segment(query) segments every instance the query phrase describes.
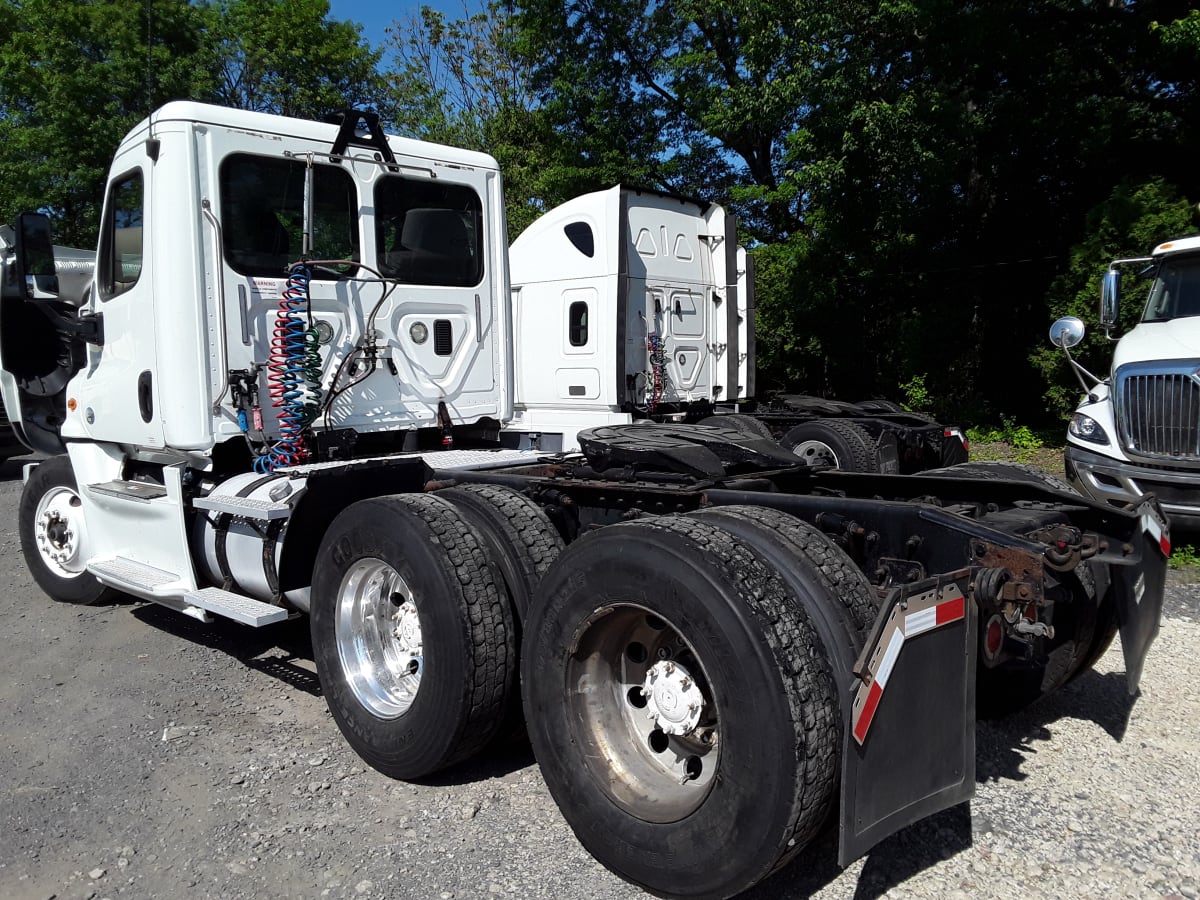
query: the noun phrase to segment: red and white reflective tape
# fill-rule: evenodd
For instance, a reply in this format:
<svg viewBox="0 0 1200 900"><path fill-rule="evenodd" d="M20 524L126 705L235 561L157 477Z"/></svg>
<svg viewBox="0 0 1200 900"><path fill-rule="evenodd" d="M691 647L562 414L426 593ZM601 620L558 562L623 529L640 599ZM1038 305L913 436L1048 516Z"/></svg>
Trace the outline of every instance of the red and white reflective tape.
<svg viewBox="0 0 1200 900"><path fill-rule="evenodd" d="M1154 516L1148 513L1143 513L1141 518L1144 529L1158 545L1164 556L1169 556L1171 552L1171 545L1168 533L1163 528L1158 522Z"/></svg>
<svg viewBox="0 0 1200 900"><path fill-rule="evenodd" d="M855 740L861 745L864 741L884 692L906 640L948 624L962 620L965 616L965 597L959 592L955 597L896 617L885 647L874 668L870 686L860 686L856 699L852 727Z"/></svg>

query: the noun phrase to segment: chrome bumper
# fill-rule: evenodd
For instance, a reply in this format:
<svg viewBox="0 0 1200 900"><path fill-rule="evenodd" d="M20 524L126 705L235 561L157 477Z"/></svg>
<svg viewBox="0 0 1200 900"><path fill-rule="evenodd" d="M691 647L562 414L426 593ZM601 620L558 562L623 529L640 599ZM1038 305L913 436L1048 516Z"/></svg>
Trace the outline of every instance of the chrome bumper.
<svg viewBox="0 0 1200 900"><path fill-rule="evenodd" d="M1065 451L1065 467L1068 480L1087 497L1118 507L1135 502L1147 494L1154 494L1172 525L1179 527L1200 528L1200 470L1170 470L1147 467L1121 461L1069 444Z"/></svg>

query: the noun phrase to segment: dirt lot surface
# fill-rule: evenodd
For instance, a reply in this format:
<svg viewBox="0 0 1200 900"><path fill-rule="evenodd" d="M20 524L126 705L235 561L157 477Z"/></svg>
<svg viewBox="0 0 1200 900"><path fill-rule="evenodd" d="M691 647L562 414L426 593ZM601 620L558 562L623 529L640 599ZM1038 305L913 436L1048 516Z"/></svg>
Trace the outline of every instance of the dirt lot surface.
<svg viewBox="0 0 1200 900"><path fill-rule="evenodd" d="M342 741L319 695L304 621L256 631L226 622L207 626L160 608L132 602L86 608L54 604L34 586L21 561L15 528L20 466L11 460L0 469L0 566L6 627L0 679L0 898L104 897L621 898L647 896L602 869L578 844L548 795L528 748L509 750L416 785L389 781L363 765ZM892 837L843 872L836 865L833 829L789 867L746 896L754 898L847 897L1195 897L1200 879L1200 688L1193 676L1200 651L1200 588L1172 579L1163 630L1147 664L1140 697L1131 700L1125 693L1122 658L1116 650L1059 694L1017 716L978 728L978 794L971 803L937 815Z"/></svg>

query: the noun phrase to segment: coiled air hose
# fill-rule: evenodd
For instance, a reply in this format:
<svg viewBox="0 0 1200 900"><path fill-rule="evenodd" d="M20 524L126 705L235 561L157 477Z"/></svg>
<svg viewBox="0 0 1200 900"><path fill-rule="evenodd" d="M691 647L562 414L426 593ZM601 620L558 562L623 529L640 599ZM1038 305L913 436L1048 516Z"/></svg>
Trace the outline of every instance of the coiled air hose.
<svg viewBox="0 0 1200 900"><path fill-rule="evenodd" d="M291 268L285 289L282 293L271 339L267 383L273 407L281 410L278 414L280 436L254 464L255 470L264 473L303 462L311 455L305 440L305 430L319 412L321 393L321 361L318 336L313 327L309 291L311 272L304 264L297 264Z"/></svg>
<svg viewBox="0 0 1200 900"><path fill-rule="evenodd" d="M666 367L665 341L661 335L656 332L652 332L647 335L647 347L651 373L651 381L650 396L647 401L647 412L652 414L660 402L665 391Z"/></svg>

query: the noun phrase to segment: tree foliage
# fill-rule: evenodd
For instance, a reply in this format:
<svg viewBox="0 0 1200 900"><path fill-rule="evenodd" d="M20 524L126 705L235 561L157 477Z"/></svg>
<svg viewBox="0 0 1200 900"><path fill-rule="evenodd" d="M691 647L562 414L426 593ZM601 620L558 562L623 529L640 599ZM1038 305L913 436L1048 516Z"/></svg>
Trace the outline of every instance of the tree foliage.
<svg viewBox="0 0 1200 900"><path fill-rule="evenodd" d="M216 82L210 98L216 103L238 108L320 120L345 109L378 106L384 95L384 82L378 68L382 52L369 47L361 37L360 27L352 22L329 20L329 0L225 0L204 8L207 36Z"/></svg>
<svg viewBox="0 0 1200 900"><path fill-rule="evenodd" d="M55 0L4 0L0 5L0 220L9 221L20 211L42 209L55 216L57 239L88 247L94 240L104 179L115 147L125 132L155 106L171 98L206 94L211 84L203 62L201 12L182 0L153 0L149 5L112 0L66 3ZM147 10L154 24L149 42Z"/></svg>
<svg viewBox="0 0 1200 900"><path fill-rule="evenodd" d="M151 110L172 99L192 99L317 119L350 105L376 102L382 93L377 53L362 42L357 25L328 21L328 0L228 0L220 5L193 4L183 0L155 0L133 3L122 0L0 0L0 220L9 221L20 211L40 208L55 218L56 239L67 244L94 246L105 177L115 148L125 133Z"/></svg>
<svg viewBox="0 0 1200 900"><path fill-rule="evenodd" d="M388 29L388 41L395 61L388 75L390 93L386 109L390 122L401 132L418 138L491 153L504 171L509 230L514 237L546 209L570 197L573 185L562 184L565 144L537 102L530 83L530 65L521 51L520 38L511 8L496 1L464 10L464 17L456 20L428 6Z"/></svg>

